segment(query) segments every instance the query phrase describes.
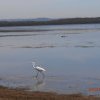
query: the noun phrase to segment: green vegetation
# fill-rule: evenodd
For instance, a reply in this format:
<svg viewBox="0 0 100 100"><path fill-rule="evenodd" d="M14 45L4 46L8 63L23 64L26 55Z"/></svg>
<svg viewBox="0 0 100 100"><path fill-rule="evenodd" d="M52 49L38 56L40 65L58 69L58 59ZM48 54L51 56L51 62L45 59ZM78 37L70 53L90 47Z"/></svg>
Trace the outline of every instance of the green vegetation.
<svg viewBox="0 0 100 100"><path fill-rule="evenodd" d="M2 21L1 19L0 23L0 27L9 26L30 26L43 25L58 25L71 24L87 24L96 23L100 23L100 17L95 17L97 18L73 18L61 19L46 21L34 21L30 20L29 21L27 20L26 20L22 21L24 20L16 21Z"/></svg>

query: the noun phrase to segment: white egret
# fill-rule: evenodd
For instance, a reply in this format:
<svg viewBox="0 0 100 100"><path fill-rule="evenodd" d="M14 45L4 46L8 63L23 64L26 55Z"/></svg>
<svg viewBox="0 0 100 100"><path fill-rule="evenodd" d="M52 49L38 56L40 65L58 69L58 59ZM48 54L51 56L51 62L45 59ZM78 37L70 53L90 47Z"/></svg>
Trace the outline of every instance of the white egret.
<svg viewBox="0 0 100 100"><path fill-rule="evenodd" d="M32 62L33 68L38 71L36 77L37 77L39 72L42 73L43 77L45 75L41 72L47 71L45 69L39 66L35 66L35 62Z"/></svg>

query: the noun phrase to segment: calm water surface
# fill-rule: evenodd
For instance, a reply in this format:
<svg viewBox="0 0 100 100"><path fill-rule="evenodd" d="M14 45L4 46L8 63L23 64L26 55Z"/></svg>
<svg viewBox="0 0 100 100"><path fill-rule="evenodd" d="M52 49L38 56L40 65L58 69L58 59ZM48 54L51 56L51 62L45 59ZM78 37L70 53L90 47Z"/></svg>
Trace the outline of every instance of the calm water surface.
<svg viewBox="0 0 100 100"><path fill-rule="evenodd" d="M0 30L0 81L0 85L2 85L12 87L18 87L25 88L29 89L33 91L55 91L61 93L74 93L95 94L100 94L100 92L89 92L88 89L91 88L100 88L100 24L89 24L85 25L63 25L53 26L55 25L49 26L41 26L19 27L1 27ZM42 66L47 70L45 73L45 78L43 78L40 74L38 78L34 77L36 73L32 67L32 61L35 61L37 65L41 65Z"/></svg>

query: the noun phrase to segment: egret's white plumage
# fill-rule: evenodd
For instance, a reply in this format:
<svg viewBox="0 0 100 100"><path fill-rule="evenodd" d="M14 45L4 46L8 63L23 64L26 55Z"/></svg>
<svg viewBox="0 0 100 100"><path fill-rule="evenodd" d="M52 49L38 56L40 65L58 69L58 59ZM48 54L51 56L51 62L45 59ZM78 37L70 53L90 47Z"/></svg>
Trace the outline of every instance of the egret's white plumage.
<svg viewBox="0 0 100 100"><path fill-rule="evenodd" d="M33 68L39 72L42 72L47 71L45 69L39 66L35 66L35 62L32 62ZM38 77L38 72L37 75Z"/></svg>
<svg viewBox="0 0 100 100"><path fill-rule="evenodd" d="M38 66L36 66L35 69L41 72L42 71L47 71L45 69Z"/></svg>

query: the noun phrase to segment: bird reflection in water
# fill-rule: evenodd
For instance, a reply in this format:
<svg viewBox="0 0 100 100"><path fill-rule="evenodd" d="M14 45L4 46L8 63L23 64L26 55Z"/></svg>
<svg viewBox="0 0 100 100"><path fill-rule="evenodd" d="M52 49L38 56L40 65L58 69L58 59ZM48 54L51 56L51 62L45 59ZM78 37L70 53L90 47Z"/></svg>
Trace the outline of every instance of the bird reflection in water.
<svg viewBox="0 0 100 100"><path fill-rule="evenodd" d="M33 87L33 91L39 91L43 89L45 85L45 76L41 77L40 76L41 74L37 76L33 76L34 83Z"/></svg>

